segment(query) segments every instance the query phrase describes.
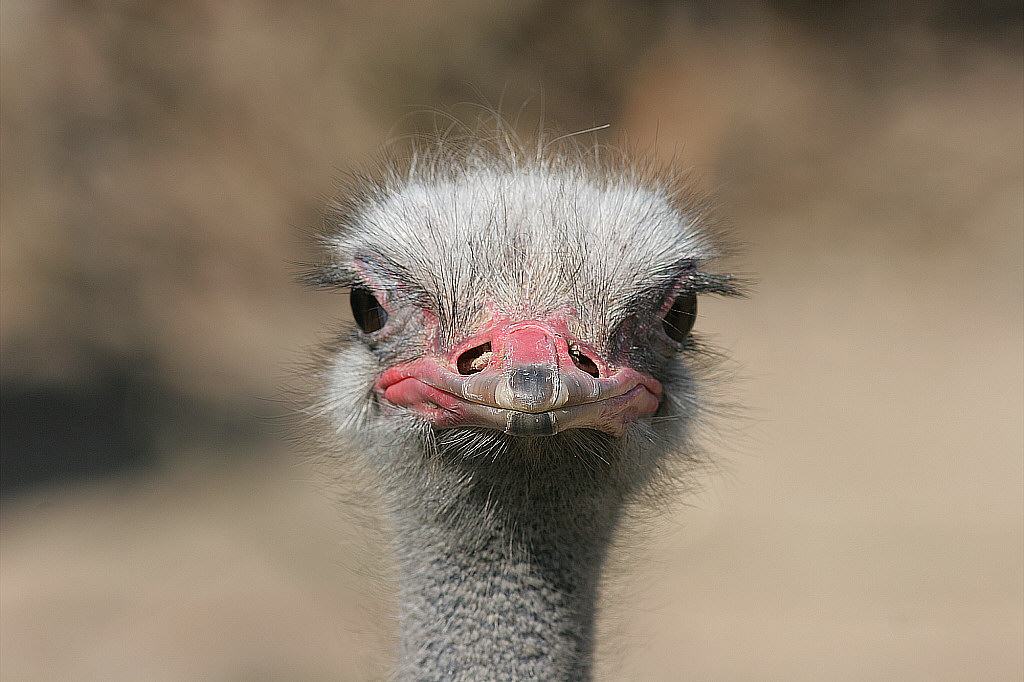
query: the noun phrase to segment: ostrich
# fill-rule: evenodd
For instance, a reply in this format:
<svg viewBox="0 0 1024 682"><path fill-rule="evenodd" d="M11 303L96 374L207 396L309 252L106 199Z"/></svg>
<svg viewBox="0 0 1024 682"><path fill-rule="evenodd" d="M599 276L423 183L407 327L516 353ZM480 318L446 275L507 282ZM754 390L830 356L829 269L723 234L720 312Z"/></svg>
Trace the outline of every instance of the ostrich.
<svg viewBox="0 0 1024 682"><path fill-rule="evenodd" d="M692 332L700 293L737 294L735 280L708 268L722 251L700 207L668 175L604 158L608 151L523 147L502 134L489 141L442 139L371 180L359 181L327 217L326 256L311 276L316 285L348 289L354 324L326 349L319 409L332 424L330 440L373 474L398 563L400 636L395 674L399 680L590 680L599 577L614 533L630 507L657 497L695 461L691 428L702 411L701 375L708 354Z"/></svg>

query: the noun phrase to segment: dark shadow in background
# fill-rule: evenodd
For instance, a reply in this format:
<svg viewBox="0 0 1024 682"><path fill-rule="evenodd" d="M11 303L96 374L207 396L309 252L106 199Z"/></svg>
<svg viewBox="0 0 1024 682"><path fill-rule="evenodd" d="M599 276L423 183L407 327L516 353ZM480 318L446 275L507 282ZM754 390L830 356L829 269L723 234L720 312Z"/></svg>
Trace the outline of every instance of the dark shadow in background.
<svg viewBox="0 0 1024 682"><path fill-rule="evenodd" d="M47 385L5 380L0 391L0 490L5 496L37 485L131 473L159 467L162 455L185 446L210 446L223 443L252 444L268 437L268 423L276 418L264 409L259 415L253 405L229 406L178 393L148 378L144 366L112 362L94 380L76 385ZM246 454L259 450L251 447L242 449Z"/></svg>
<svg viewBox="0 0 1024 682"><path fill-rule="evenodd" d="M0 393L0 489L6 492L32 484L118 472L153 464L155 450L143 414L150 410L152 388L134 379L128 367L114 366L99 381L79 386L47 386L5 382Z"/></svg>

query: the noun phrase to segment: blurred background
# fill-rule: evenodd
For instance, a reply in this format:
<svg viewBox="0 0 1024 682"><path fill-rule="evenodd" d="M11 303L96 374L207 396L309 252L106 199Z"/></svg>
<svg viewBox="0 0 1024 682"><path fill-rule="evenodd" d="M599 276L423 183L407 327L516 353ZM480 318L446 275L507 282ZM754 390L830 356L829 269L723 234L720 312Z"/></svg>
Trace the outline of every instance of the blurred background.
<svg viewBox="0 0 1024 682"><path fill-rule="evenodd" d="M698 322L736 360L735 377L722 391L742 415L723 419L707 440L724 471L706 479L704 490L661 520L639 556L633 542L609 581L599 651L602 680L1019 680L1024 674L1024 80L1021 5L1007 0L890 2L521 0L436 2L3 0L0 4L0 359L2 386L2 519L0 523L0 676L5 680L372 680L387 670L389 597L350 569L359 539L330 483L282 436L290 369L347 311L346 297L299 287L296 264L316 258L312 236L342 173L367 165L383 144L420 130L424 106L475 118L479 104L503 111L528 136L542 125L568 132L609 124L596 138L695 169L748 248L730 266L758 281L749 301L708 301Z"/></svg>

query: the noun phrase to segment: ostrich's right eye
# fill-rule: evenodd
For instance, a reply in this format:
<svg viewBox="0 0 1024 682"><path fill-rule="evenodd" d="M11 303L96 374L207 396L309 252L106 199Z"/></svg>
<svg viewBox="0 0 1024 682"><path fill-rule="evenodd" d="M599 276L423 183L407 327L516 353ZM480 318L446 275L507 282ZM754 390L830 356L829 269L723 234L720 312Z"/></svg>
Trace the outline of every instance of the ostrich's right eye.
<svg viewBox="0 0 1024 682"><path fill-rule="evenodd" d="M663 319L663 327L668 336L678 342L683 343L693 327L696 319L697 307L697 297L691 294L681 294L675 300Z"/></svg>
<svg viewBox="0 0 1024 682"><path fill-rule="evenodd" d="M362 331L366 333L372 333L382 328L387 320L387 313L381 304L368 290L361 288L352 288L350 296L350 301L354 319Z"/></svg>

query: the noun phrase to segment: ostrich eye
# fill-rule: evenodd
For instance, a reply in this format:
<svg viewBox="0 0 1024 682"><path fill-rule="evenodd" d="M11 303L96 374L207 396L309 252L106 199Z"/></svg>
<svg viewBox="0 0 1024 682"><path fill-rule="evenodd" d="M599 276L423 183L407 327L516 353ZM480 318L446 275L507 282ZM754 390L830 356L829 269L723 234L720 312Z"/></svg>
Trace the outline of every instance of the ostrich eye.
<svg viewBox="0 0 1024 682"><path fill-rule="evenodd" d="M352 288L350 296L351 307L355 321L362 331L366 333L372 333L382 328L387 320L387 313L380 303L368 290L361 288Z"/></svg>
<svg viewBox="0 0 1024 682"><path fill-rule="evenodd" d="M694 326L697 310L697 296L689 294L682 294L676 298L671 307L665 315L663 322L664 329L668 336L678 342L683 342Z"/></svg>

